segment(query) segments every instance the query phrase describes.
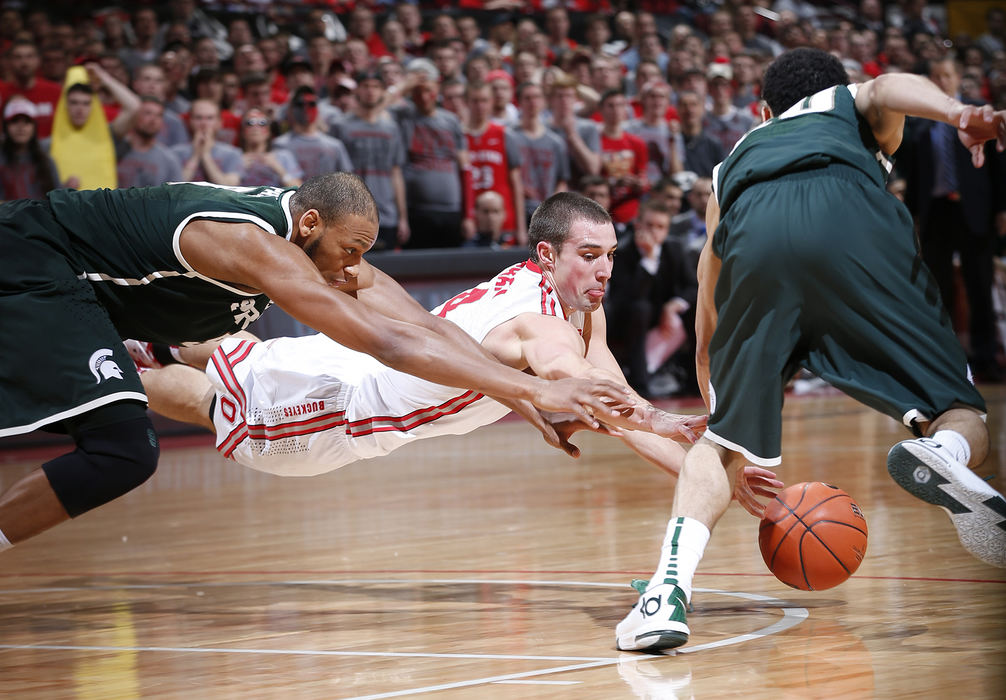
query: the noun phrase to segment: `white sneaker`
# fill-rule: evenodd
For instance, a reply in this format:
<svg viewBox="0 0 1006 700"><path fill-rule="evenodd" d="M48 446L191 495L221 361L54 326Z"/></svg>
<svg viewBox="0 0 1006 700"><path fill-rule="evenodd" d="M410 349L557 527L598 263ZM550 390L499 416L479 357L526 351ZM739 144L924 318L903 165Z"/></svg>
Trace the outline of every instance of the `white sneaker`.
<svg viewBox="0 0 1006 700"><path fill-rule="evenodd" d="M951 518L963 547L975 557L993 566L1006 568L1006 499L967 466L956 461L946 448L928 437L899 442L890 451L888 457L888 471L897 483L914 496L928 503L941 507Z"/></svg>
<svg viewBox="0 0 1006 700"><path fill-rule="evenodd" d="M628 615L616 627L616 645L619 650L656 652L681 646L687 642L690 632L687 623L687 600L682 589L672 584L659 584L641 594L638 600Z"/></svg>

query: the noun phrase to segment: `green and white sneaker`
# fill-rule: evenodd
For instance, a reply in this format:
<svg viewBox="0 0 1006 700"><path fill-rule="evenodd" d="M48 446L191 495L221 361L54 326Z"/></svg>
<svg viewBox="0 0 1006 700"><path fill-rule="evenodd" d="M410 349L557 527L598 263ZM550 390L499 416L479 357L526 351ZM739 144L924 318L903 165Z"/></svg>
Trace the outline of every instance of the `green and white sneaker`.
<svg viewBox="0 0 1006 700"><path fill-rule="evenodd" d="M648 590L644 589L630 613L616 626L616 645L618 649L626 651L637 651L656 652L681 646L688 641L690 631L687 625L687 601L681 588L672 584L660 584ZM633 581L633 588L637 587L639 582Z"/></svg>
<svg viewBox="0 0 1006 700"><path fill-rule="evenodd" d="M632 579L629 585L640 595L644 594L649 584L649 579ZM689 598L686 609L687 613L695 613L694 602L694 592L691 600Z"/></svg>
<svg viewBox="0 0 1006 700"><path fill-rule="evenodd" d="M928 503L941 507L951 518L963 547L975 557L993 566L1006 568L1006 499L967 466L956 461L946 448L929 437L899 442L890 451L888 457L888 470L893 479L910 494Z"/></svg>

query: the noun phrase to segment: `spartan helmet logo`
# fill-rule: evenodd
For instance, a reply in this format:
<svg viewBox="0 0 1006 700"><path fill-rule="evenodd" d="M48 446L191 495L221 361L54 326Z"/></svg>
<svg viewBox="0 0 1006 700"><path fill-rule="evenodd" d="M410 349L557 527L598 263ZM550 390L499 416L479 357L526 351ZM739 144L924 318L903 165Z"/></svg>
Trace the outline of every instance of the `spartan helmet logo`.
<svg viewBox="0 0 1006 700"><path fill-rule="evenodd" d="M121 370L117 364L112 358L112 350L105 348L95 351L91 356L89 362L89 368L92 374L96 379L96 383L100 383L104 380L115 378L120 380L123 378Z"/></svg>

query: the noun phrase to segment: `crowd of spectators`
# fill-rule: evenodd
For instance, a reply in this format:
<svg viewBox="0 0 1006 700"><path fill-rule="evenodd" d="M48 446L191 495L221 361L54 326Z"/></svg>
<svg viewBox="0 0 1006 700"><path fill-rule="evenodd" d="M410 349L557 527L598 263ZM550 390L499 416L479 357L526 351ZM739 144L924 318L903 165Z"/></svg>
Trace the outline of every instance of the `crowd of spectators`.
<svg viewBox="0 0 1006 700"><path fill-rule="evenodd" d="M220 3L173 0L118 8L58 4L0 9L0 98L3 102L3 142L0 151L0 200L42 196L49 188L76 184L46 147L69 67L84 64L90 79L85 96L99 99L114 138L118 186L146 186L174 180L204 180L224 185L293 187L308 177L335 170L354 171L366 180L379 204L381 227L376 249L522 245L534 207L552 193L572 188L606 201L625 247L634 246L644 273L658 275L660 256L682 257L691 271L705 232L701 213L709 196L711 171L743 134L758 122L759 76L775 55L798 46L814 46L838 55L855 83L893 70L927 73L940 61L951 67L963 100L1006 107L1006 11L990 2L983 26L951 34L944 5L916 0L821 2L807 0L629 1L608 0L447 2ZM620 318L663 333L648 342L633 340L620 352L633 384L647 390L667 352L689 353L689 340L675 319L687 318L694 279L642 286L655 294L642 322L638 302ZM993 200L989 234L1006 234L1006 203ZM894 177L892 191L915 202L904 178ZM626 298L614 281L612 299Z"/></svg>

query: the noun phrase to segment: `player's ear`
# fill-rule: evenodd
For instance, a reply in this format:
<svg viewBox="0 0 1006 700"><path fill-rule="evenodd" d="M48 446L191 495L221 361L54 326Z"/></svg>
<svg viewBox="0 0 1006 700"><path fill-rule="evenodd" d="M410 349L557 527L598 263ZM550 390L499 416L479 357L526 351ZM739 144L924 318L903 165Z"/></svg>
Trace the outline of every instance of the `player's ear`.
<svg viewBox="0 0 1006 700"><path fill-rule="evenodd" d="M764 100L759 103L759 115L762 121L767 121L773 117L772 112L768 105Z"/></svg>
<svg viewBox="0 0 1006 700"><path fill-rule="evenodd" d="M536 250L537 256L541 266L544 269L554 269L555 263L555 252L552 246L547 241L540 241L537 243Z"/></svg>
<svg viewBox="0 0 1006 700"><path fill-rule="evenodd" d="M321 224L321 218L318 210L312 208L303 213L299 219L297 229L295 232L295 236L307 237L313 234L317 228L320 230Z"/></svg>

